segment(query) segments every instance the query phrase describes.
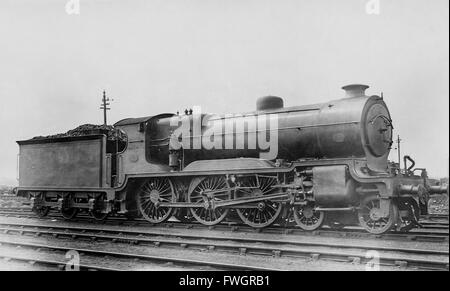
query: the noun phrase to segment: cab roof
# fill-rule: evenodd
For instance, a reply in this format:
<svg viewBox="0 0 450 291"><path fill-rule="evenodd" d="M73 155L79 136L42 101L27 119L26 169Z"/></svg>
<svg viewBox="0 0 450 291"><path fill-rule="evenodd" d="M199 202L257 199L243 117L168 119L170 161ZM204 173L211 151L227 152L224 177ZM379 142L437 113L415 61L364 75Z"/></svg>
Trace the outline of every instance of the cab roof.
<svg viewBox="0 0 450 291"><path fill-rule="evenodd" d="M164 118L173 116L176 114L170 113L164 113L160 114L151 116L135 118L129 118L123 119L115 123L114 126L121 126L137 124L141 123L145 123L151 119L154 118Z"/></svg>
<svg viewBox="0 0 450 291"><path fill-rule="evenodd" d="M120 126L136 124L144 122L146 122L152 118L154 116L146 116L148 117L130 118L123 119L115 123L114 126Z"/></svg>

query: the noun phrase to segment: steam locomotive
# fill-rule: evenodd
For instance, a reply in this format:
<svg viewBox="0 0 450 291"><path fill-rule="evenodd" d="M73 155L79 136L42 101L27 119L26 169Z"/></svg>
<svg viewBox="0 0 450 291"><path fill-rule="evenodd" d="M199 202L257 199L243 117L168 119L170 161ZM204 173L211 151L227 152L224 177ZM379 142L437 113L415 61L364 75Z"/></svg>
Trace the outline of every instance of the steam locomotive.
<svg viewBox="0 0 450 291"><path fill-rule="evenodd" d="M344 87L346 98L319 104L285 108L282 98L269 96L258 99L256 111L232 115L218 115L204 114L196 110L186 111L184 115L167 113L148 117L123 119L113 126L127 140L111 139L100 131L79 136L33 139L19 142L19 195L29 196L37 216L45 216L51 208L58 209L64 218L71 219L81 211L90 213L94 219L102 220L111 214L141 216L154 225L174 217L182 221L196 221L209 226L228 220L236 220L255 228L267 227L273 224L287 225L294 223L304 230L314 230L325 224L335 228L358 224L370 233L381 234L393 229L407 231L418 225L419 216L427 213L427 206L430 195L448 192L447 186L431 185L425 169L414 169L414 161L408 156L404 157L405 169L387 159L393 142L393 123L388 109L381 96L366 96L367 85L350 85Z"/></svg>

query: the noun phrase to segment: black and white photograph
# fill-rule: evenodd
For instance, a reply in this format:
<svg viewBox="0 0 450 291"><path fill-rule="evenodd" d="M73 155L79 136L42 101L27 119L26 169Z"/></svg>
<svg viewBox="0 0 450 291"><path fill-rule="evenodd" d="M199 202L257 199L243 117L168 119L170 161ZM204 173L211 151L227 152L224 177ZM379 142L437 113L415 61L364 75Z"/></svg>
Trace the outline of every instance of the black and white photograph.
<svg viewBox="0 0 450 291"><path fill-rule="evenodd" d="M449 271L449 0L0 0L0 271L164 271L173 286L191 288L276 287L275 271ZM159 272L151 274L153 282L164 280Z"/></svg>

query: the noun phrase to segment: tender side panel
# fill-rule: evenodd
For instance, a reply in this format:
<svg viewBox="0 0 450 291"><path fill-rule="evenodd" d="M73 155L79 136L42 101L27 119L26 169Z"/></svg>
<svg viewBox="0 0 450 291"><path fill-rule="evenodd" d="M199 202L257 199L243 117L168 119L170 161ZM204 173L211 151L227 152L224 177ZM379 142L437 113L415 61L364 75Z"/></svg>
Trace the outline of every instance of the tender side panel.
<svg viewBox="0 0 450 291"><path fill-rule="evenodd" d="M102 138L87 140L77 140L49 143L20 144L19 171L19 183L20 187L100 187L104 186L106 180L105 174L103 170L105 166L105 154L104 143Z"/></svg>

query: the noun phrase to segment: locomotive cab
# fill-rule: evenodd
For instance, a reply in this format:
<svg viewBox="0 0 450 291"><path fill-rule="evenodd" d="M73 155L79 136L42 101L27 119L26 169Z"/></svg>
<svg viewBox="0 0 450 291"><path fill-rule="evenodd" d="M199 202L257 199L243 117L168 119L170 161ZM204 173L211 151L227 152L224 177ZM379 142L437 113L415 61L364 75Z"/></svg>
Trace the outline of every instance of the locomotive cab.
<svg viewBox="0 0 450 291"><path fill-rule="evenodd" d="M156 158L161 155L162 144L168 144L168 139L163 137L167 135L162 135L158 125L159 119L172 116L174 114L161 114L161 115L138 118L130 118L122 120L113 125L124 132L128 137L126 149L118 155L118 172L117 187L123 186L127 175L133 175L141 173L162 172L167 172L171 170L167 164Z"/></svg>

